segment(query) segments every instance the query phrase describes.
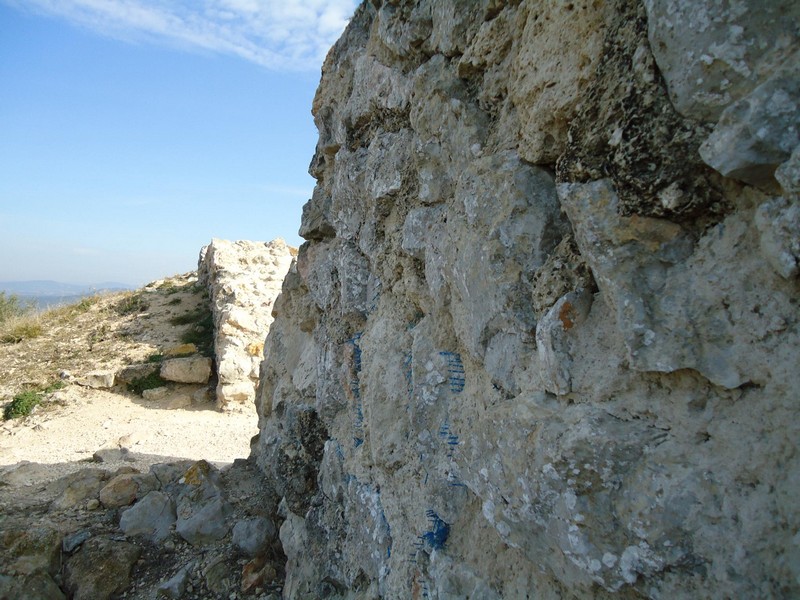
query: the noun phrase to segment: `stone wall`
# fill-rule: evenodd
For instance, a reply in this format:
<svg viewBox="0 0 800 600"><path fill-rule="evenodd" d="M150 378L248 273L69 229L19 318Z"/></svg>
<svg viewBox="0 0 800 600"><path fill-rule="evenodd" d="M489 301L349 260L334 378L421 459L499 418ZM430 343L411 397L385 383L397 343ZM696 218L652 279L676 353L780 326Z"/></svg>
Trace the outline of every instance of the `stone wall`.
<svg viewBox="0 0 800 600"><path fill-rule="evenodd" d="M214 348L217 364L218 383L216 393L218 407L228 411L253 403L265 338L273 319L273 304L280 291L282 281L297 251L279 238L270 242L234 241L215 239L201 250L198 266L198 280L209 291L214 325Z"/></svg>
<svg viewBox="0 0 800 600"><path fill-rule="evenodd" d="M282 499L280 536L287 559L286 598L545 598L790 597L800 595L798 407L798 261L800 253L797 56L799 4L786 0L767 3L660 0L591 2L376 0L363 3L326 61L313 110L320 137L310 169L318 184L302 215L304 243L277 299L256 401L261 431L252 453Z"/></svg>

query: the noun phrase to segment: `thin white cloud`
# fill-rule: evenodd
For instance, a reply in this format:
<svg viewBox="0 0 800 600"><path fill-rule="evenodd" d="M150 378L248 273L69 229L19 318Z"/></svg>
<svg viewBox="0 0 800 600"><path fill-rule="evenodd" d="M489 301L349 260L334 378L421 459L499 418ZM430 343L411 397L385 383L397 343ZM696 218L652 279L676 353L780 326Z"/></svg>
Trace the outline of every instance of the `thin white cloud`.
<svg viewBox="0 0 800 600"><path fill-rule="evenodd" d="M106 36L131 41L165 42L212 52L235 55L270 69L281 70L307 70L319 68L328 50L342 32L357 4L357 0L0 0L17 8L61 18Z"/></svg>

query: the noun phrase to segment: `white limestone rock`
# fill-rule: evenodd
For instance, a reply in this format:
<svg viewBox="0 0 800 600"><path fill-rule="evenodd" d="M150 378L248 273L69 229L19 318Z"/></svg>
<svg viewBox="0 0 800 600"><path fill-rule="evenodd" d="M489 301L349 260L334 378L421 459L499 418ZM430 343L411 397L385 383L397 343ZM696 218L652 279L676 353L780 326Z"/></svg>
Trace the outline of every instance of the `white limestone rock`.
<svg viewBox="0 0 800 600"><path fill-rule="evenodd" d="M212 362L210 358L199 356L181 358L166 359L161 363L160 375L164 380L180 383L197 383L202 384L207 383L211 375L211 370Z"/></svg>
<svg viewBox="0 0 800 600"><path fill-rule="evenodd" d="M263 343L273 319L272 313L275 300L280 291L280 286L296 252L281 239L268 242L214 240L201 251L198 267L198 279L208 290L214 317L215 353L219 380L216 392L218 407L226 411L253 402L260 363L263 355Z"/></svg>
<svg viewBox="0 0 800 600"><path fill-rule="evenodd" d="M112 371L98 371L100 370L88 372L82 377L78 379L78 384L95 389L109 389L113 387L115 383L116 373Z"/></svg>

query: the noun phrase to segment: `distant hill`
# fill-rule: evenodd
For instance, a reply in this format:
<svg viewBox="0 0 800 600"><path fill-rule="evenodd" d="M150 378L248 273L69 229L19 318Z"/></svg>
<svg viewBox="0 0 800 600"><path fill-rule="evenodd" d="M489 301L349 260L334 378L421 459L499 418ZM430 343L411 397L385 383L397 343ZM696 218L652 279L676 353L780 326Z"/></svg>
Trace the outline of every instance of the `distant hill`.
<svg viewBox="0 0 800 600"><path fill-rule="evenodd" d="M120 291L136 289L132 286L117 282L103 282L95 284L78 284L66 283L49 280L34 280L30 281L6 281L0 282L0 292L16 295L25 303L32 303L41 308L75 302L84 297L107 291Z"/></svg>
<svg viewBox="0 0 800 600"><path fill-rule="evenodd" d="M95 284L78 284L66 283L49 280L34 280L30 281L0 281L0 291L21 296L36 296L40 297L53 296L80 296L105 291L118 291L134 289L134 286L116 282L103 282Z"/></svg>

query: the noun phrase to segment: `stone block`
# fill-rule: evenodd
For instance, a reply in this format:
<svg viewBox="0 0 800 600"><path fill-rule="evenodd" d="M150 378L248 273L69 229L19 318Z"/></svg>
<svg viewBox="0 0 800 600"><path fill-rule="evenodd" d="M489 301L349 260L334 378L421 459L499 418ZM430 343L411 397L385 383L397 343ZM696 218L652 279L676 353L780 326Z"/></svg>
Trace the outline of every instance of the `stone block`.
<svg viewBox="0 0 800 600"><path fill-rule="evenodd" d="M120 527L125 534L129 536L144 535L156 543L161 543L169 537L172 525L176 522L176 514L175 503L171 497L160 491L151 491L141 500L123 512L120 521Z"/></svg>
<svg viewBox="0 0 800 600"><path fill-rule="evenodd" d="M99 499L102 504L108 508L116 508L129 505L138 499L142 498L148 493L158 487L158 480L151 474L125 473L112 478L99 492Z"/></svg>
<svg viewBox="0 0 800 600"><path fill-rule="evenodd" d="M114 386L116 373L112 371L93 371L87 373L77 381L82 385L96 389L108 389Z"/></svg>
<svg viewBox="0 0 800 600"><path fill-rule="evenodd" d="M199 357L192 357L168 359L162 362L160 373L161 377L166 380L181 383L207 383L210 377L212 362L210 358L197 356Z"/></svg>

